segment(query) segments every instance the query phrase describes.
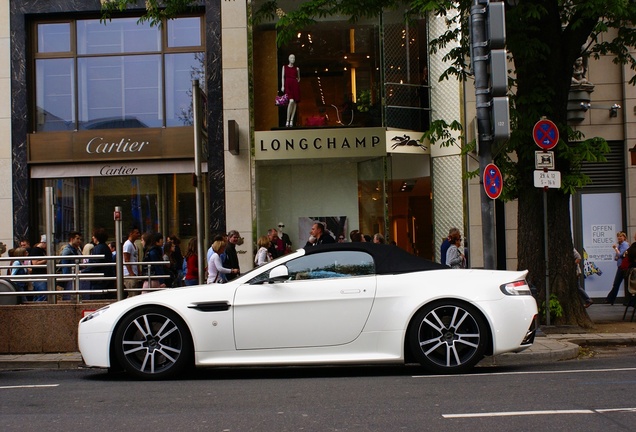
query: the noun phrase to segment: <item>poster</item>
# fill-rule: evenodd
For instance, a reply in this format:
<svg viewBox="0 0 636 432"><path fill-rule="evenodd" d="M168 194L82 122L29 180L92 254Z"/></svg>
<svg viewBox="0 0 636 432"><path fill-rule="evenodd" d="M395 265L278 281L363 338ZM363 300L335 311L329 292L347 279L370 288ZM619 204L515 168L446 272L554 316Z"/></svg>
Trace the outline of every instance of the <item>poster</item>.
<svg viewBox="0 0 636 432"><path fill-rule="evenodd" d="M620 193L605 193L601 194L581 194L583 251L579 250L583 258L582 267L584 278L584 287L591 298L605 298L611 288L616 272L617 267L612 246L617 242L616 233L623 230L622 223L622 197ZM620 287L619 296L621 296L624 288Z"/></svg>

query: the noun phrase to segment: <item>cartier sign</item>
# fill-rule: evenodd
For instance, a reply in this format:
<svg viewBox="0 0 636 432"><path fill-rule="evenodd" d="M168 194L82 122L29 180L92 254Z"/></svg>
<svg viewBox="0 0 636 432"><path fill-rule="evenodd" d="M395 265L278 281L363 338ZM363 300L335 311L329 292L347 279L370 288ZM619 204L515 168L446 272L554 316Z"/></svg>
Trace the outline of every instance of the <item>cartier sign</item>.
<svg viewBox="0 0 636 432"><path fill-rule="evenodd" d="M174 128L138 128L94 130L87 131L43 132L28 135L28 160L30 164L47 163L76 162L91 162L142 159L146 160L190 158L194 158L194 139L192 127L178 127Z"/></svg>
<svg viewBox="0 0 636 432"><path fill-rule="evenodd" d="M318 158L371 157L382 156L386 154L386 134L384 128L317 128L313 129L301 129L255 132L255 160L272 160Z"/></svg>

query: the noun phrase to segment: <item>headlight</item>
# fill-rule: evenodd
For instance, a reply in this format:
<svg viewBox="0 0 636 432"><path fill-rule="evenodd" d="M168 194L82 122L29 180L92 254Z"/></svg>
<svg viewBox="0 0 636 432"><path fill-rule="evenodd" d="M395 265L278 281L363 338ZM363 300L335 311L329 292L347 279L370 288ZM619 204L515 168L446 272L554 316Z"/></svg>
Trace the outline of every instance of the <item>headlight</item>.
<svg viewBox="0 0 636 432"><path fill-rule="evenodd" d="M517 281L501 285L500 290L506 295L511 295L515 296L522 295L532 295L530 288L525 280L519 280Z"/></svg>
<svg viewBox="0 0 636 432"><path fill-rule="evenodd" d="M94 312L88 315L81 320L79 321L82 322L87 322L92 319L97 317L107 310L110 306L106 306L102 308L101 308Z"/></svg>

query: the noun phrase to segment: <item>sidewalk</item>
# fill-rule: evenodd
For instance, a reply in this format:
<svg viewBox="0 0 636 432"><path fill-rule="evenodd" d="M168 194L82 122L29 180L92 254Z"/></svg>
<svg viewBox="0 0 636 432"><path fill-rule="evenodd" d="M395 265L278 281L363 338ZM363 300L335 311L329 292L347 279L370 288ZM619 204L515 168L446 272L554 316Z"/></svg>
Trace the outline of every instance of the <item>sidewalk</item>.
<svg viewBox="0 0 636 432"><path fill-rule="evenodd" d="M520 353L510 353L485 358L479 365L485 366L547 363L552 362L573 359L579 355L579 345L598 345L629 344L636 345L636 333L584 333L577 327L544 327L539 331L532 347ZM33 369L75 369L82 365L81 355L77 352L68 353L5 355L0 355L0 370ZM625 307L600 304L595 304L587 310L593 321L621 321ZM627 318L631 318L631 308Z"/></svg>

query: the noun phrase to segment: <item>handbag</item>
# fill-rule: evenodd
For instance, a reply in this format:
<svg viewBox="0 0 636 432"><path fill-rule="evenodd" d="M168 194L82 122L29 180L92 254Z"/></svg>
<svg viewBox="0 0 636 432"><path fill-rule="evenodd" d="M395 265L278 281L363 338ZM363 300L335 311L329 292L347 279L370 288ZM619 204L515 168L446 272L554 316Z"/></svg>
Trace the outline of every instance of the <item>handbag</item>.
<svg viewBox="0 0 636 432"><path fill-rule="evenodd" d="M275 98L275 105L278 106L287 106L289 103L289 98L286 93L282 95L277 95Z"/></svg>

